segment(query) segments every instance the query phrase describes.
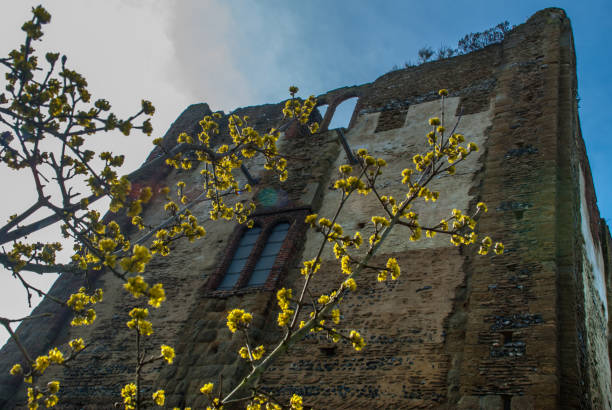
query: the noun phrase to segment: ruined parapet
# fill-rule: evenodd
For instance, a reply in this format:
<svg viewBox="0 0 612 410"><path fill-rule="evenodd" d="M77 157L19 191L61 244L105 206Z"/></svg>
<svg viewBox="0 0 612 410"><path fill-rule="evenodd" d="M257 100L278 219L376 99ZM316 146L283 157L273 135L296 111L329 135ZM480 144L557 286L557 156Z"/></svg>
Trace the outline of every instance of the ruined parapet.
<svg viewBox="0 0 612 410"><path fill-rule="evenodd" d="M317 238L306 230L302 218L309 212L328 214L338 193L330 189L335 169L349 159L336 130L327 130L336 106L349 97L359 98L344 140L351 151L362 147L387 160L383 191L397 196L402 190L398 175L425 146L426 118L439 114L438 88L449 88L445 111L447 123L459 122L459 130L482 148L452 177L441 177L435 182L442 195L433 209L442 216L455 207L471 211L481 199L490 209L479 221L480 229L505 242L505 256L480 257L473 249L453 247L444 237L412 243L398 231L392 234L376 259L397 258L404 274L393 283L360 282L361 287L343 302L344 321L363 331L368 346L357 354L348 344L335 344L313 335L276 361L262 381L268 390L282 397L296 392L316 408L427 408L498 409L611 408L609 323L611 240L607 224L600 218L577 114L575 59L570 23L561 9L545 9L508 33L504 41L472 53L388 73L371 83L334 90L318 97L319 104L329 104L319 135L305 136L295 127L285 129L278 146L290 159L288 182L281 184L265 171L258 159L244 163L258 183L250 195L259 205L255 218L262 231L235 287L220 291L219 286L245 228L217 222L206 224L208 235L202 242L178 244L169 258L155 257L144 276L164 283L169 302L153 314L157 332L149 342L152 349L161 342L176 346L177 358L172 366L160 366L145 376L145 385L166 390L168 406L203 406L205 398L197 392L203 382L223 380L225 389L245 375L246 366L236 353L240 345L225 326L226 311L237 306L254 312L254 339L266 345L276 332L275 290L282 286L295 287L300 281L299 262L311 256ZM44 338L20 328L27 343L56 344L81 335L101 341L85 353L83 359L61 375L64 408L105 408L120 397L117 387L131 379L135 361L123 346L134 344L130 334L111 330L124 328L132 302L116 279L107 275L97 280L108 296L98 311L99 318L89 330L59 326ZM257 286L247 286L262 249L278 222L290 225L267 281ZM238 109L237 114L250 116L259 131L279 126L281 103ZM369 198L351 205L341 221L346 230L358 229L368 235L367 225L375 207ZM173 187L179 179L197 187L199 172L157 169L154 180ZM180 129L193 133L199 119L195 116L178 120L165 139L169 150ZM155 198L143 213L146 223L161 221L163 198ZM321 290L338 276L332 263L319 274ZM19 401L14 385L4 385L0 390L10 407ZM15 356L9 345L3 349L2 364L7 371ZM209 208L201 202L192 211L206 217ZM187 110L201 114L209 108L200 104ZM141 169L136 175L151 175Z"/></svg>

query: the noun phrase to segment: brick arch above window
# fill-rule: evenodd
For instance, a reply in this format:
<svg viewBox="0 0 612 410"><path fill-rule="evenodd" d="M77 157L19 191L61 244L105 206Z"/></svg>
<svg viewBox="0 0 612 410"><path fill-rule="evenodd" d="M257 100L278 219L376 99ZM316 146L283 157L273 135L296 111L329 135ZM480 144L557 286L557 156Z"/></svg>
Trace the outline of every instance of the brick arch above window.
<svg viewBox="0 0 612 410"><path fill-rule="evenodd" d="M298 209L294 208L253 215L255 223L253 228L249 229L244 226L238 226L232 234L228 245L221 258L221 262L209 279L206 286L206 292L212 296L221 296L265 290L274 290L280 278L284 276L288 268L290 258L295 255L303 240L307 226L304 222L304 217L310 213L308 209L302 208Z"/></svg>

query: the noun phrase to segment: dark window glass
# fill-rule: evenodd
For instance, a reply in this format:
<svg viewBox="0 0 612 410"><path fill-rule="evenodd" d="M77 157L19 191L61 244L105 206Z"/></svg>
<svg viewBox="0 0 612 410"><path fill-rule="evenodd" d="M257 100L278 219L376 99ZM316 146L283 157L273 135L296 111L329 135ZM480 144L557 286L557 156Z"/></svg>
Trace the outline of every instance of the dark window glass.
<svg viewBox="0 0 612 410"><path fill-rule="evenodd" d="M267 280L269 274L280 249L289 229L290 225L289 223L280 223L275 226L272 231L261 254L248 283L248 286L259 286L264 285Z"/></svg>
<svg viewBox="0 0 612 410"><path fill-rule="evenodd" d="M237 282L249 256L258 238L262 231L261 227L254 227L254 228L247 230L242 237L234 254L231 262L220 285L218 287L219 290L228 290L233 288Z"/></svg>

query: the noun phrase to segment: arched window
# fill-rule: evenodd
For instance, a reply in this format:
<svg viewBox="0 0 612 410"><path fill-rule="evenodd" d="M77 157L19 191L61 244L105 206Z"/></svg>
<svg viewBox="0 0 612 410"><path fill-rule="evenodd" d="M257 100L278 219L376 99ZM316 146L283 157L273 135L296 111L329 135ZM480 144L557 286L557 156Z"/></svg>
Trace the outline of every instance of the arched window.
<svg viewBox="0 0 612 410"><path fill-rule="evenodd" d="M352 97L345 100L337 106L334 112L331 120L328 126L328 129L344 128L348 128L350 123L351 118L355 109L358 99L357 97Z"/></svg>
<svg viewBox="0 0 612 410"><path fill-rule="evenodd" d="M247 286L260 286L265 284L272 268L290 227L289 223L284 222L274 226L258 259L254 269L251 275Z"/></svg>
<svg viewBox="0 0 612 410"><path fill-rule="evenodd" d="M248 230L244 233L232 258L230 265L226 271L221 284L216 288L219 290L230 290L235 286L245 265L262 230L262 228L257 226Z"/></svg>

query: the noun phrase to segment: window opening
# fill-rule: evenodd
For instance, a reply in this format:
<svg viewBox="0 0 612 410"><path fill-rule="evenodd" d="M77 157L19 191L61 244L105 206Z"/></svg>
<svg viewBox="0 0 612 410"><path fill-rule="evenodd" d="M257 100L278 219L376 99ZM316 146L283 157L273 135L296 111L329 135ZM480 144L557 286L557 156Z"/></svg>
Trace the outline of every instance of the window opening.
<svg viewBox="0 0 612 410"><path fill-rule="evenodd" d="M248 286L260 286L265 284L279 252L281 248L289 229L290 223L278 223L273 229L258 260L253 272L248 282Z"/></svg>
<svg viewBox="0 0 612 410"><path fill-rule="evenodd" d="M320 114L322 119L326 118L325 117L325 115L329 106L328 104L324 104L316 107Z"/></svg>
<svg viewBox="0 0 612 410"><path fill-rule="evenodd" d="M231 289L235 286L257 240L262 231L262 227L253 227L244 233L232 258L231 263L226 272L221 283L217 289L220 290L227 290Z"/></svg>
<svg viewBox="0 0 612 410"><path fill-rule="evenodd" d="M352 97L344 101L336 107L335 111L328 127L328 129L343 128L348 128L349 124L359 97Z"/></svg>
<svg viewBox="0 0 612 410"><path fill-rule="evenodd" d="M503 409L506 410L511 410L512 407L511 402L512 396L510 395L502 395Z"/></svg>

